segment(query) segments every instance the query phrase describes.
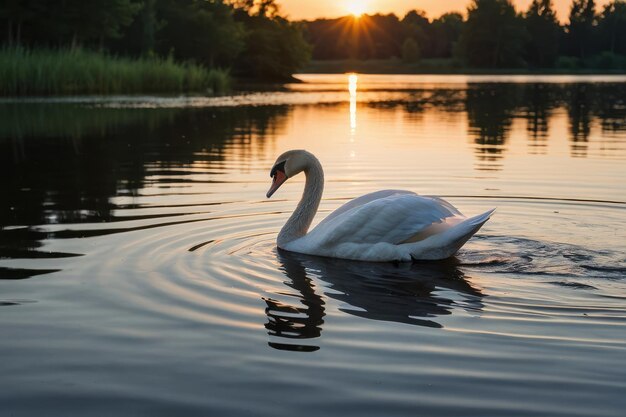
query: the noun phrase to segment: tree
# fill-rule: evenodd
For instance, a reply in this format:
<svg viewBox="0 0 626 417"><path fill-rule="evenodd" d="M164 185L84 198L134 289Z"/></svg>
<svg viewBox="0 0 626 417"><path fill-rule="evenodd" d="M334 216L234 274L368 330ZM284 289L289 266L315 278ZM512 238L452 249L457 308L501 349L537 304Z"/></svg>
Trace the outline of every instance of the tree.
<svg viewBox="0 0 626 417"><path fill-rule="evenodd" d="M355 20L349 17L344 17L337 19L319 19L309 22L302 22L306 29L305 34L307 41L313 46L312 55L314 59L345 59L347 51L346 39L344 28L348 26L350 19Z"/></svg>
<svg viewBox="0 0 626 417"><path fill-rule="evenodd" d="M361 59L385 59L395 57L400 57L402 52L402 44L406 36L404 32L403 27L397 16L393 14L376 14L370 16L364 15L358 20L352 19L356 30L355 32L358 37L357 43L358 47L356 56Z"/></svg>
<svg viewBox="0 0 626 417"><path fill-rule="evenodd" d="M622 0L616 0L611 3L605 5L604 9L599 18L598 25L598 30L600 34L602 50L607 50L614 54L626 54L626 2Z"/></svg>
<svg viewBox="0 0 626 417"><path fill-rule="evenodd" d="M124 33L124 36L109 44L114 50L135 55L149 55L155 53L157 48L157 37L159 33L166 25L166 20L159 16L159 0L134 0L142 5L134 20Z"/></svg>
<svg viewBox="0 0 626 417"><path fill-rule="evenodd" d="M278 5L275 0L229 0L228 3L236 9L244 11L249 15L256 16L262 16L270 18L274 17L279 16L280 7Z"/></svg>
<svg viewBox="0 0 626 417"><path fill-rule="evenodd" d="M23 43L28 46L36 45L57 46L70 43L75 46L82 44L97 44L102 47L105 40L117 38L122 36L122 30L132 22L135 15L142 7L142 3L137 0L3 0L0 4L0 25L6 25L7 44Z"/></svg>
<svg viewBox="0 0 626 417"><path fill-rule="evenodd" d="M15 44L21 45L23 37L23 28L35 19L40 14L44 1L38 0L4 0L0 6L0 21L6 22L7 43L10 47Z"/></svg>
<svg viewBox="0 0 626 417"><path fill-rule="evenodd" d="M121 30L132 22L134 16L141 8L141 3L134 3L130 0L64 0L64 7L60 8L58 17L60 26L69 32L73 48L83 43L97 41L101 47L105 39L117 38L122 35Z"/></svg>
<svg viewBox="0 0 626 417"><path fill-rule="evenodd" d="M595 5L595 0L574 0L571 7L569 19L569 23L567 26L567 52L584 60L589 53L592 45L592 36L596 18Z"/></svg>
<svg viewBox="0 0 626 417"><path fill-rule="evenodd" d="M406 42L408 39L412 39L418 47L420 52L427 56L431 56L431 44L432 40L431 33L431 24L424 11L418 10L410 10L404 17L401 22L404 28L404 32L403 36ZM404 44L403 42L402 52L404 58Z"/></svg>
<svg viewBox="0 0 626 417"><path fill-rule="evenodd" d="M278 80L287 80L310 59L311 48L304 38L303 33L303 28L300 24L291 22L277 14L278 9L272 0L245 1L246 7L235 9L234 19L243 26L245 32L244 39L244 48L235 61L235 72L242 76L263 79Z"/></svg>
<svg viewBox="0 0 626 417"><path fill-rule="evenodd" d="M161 55L173 54L179 60L192 60L210 67L217 66L230 66L235 59L244 48L244 27L239 23L235 22L233 10L230 6L219 0L212 1L200 0L160 0L157 12L157 19L165 22L157 36L158 50Z"/></svg>
<svg viewBox="0 0 626 417"><path fill-rule="evenodd" d="M526 48L526 56L529 63L536 67L543 68L553 66L558 55L559 41L561 29L552 6L552 0L533 0L525 16L525 25L529 36Z"/></svg>
<svg viewBox="0 0 626 417"><path fill-rule="evenodd" d="M474 0L468 9L468 18L461 37L461 49L464 53L466 62L471 66L482 67L510 67L523 65L523 49L527 36L521 17L517 15L515 9L509 0Z"/></svg>
<svg viewBox="0 0 626 417"><path fill-rule="evenodd" d="M432 23L431 37L432 49L433 57L444 58L452 57L456 45L462 33L464 23L463 16L459 13L445 13L445 14L436 19Z"/></svg>
<svg viewBox="0 0 626 417"><path fill-rule="evenodd" d="M412 38L406 38L402 46L402 58L405 62L410 63L414 63L420 60L420 52L419 47L416 41Z"/></svg>

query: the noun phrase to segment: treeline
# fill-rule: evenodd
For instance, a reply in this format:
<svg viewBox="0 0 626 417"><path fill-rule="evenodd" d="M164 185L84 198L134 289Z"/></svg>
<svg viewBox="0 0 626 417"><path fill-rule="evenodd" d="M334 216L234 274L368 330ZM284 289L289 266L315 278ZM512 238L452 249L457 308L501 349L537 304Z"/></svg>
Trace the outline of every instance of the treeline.
<svg viewBox="0 0 626 417"><path fill-rule="evenodd" d="M558 22L551 0L533 0L527 11L517 12L510 0L473 0L468 8L466 17L458 13L447 13L436 19L430 20L423 11L414 10L409 12L401 19L395 15L364 15L359 18L349 17L334 19L322 19L306 22L307 39L313 46L313 59L322 60L354 59L358 60L400 58L408 62L417 62L423 58L443 58L452 59L460 66L484 68L548 68L557 67L574 69L584 67L611 69L626 69L626 0L615 0L599 10L593 0L573 0L568 21L564 26Z"/></svg>
<svg viewBox="0 0 626 417"><path fill-rule="evenodd" d="M275 0L3 0L0 6L0 34L4 34L4 47L67 49L81 48L94 49L114 55L137 57L156 56L194 63L210 68L229 69L236 76L266 79L286 79L309 60L310 46L304 39L300 24L291 22L281 16Z"/></svg>

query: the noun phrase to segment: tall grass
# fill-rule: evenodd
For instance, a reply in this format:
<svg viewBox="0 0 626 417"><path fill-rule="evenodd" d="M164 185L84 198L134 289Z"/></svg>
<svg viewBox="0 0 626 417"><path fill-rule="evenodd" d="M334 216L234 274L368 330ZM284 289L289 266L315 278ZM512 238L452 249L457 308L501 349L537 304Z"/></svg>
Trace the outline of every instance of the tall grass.
<svg viewBox="0 0 626 417"><path fill-rule="evenodd" d="M109 94L156 93L181 92L221 92L229 87L229 74L222 70L209 69L190 63L176 63L173 59L151 58L132 58L118 57L82 49L32 49L4 47L0 49L0 96L37 95Z"/></svg>

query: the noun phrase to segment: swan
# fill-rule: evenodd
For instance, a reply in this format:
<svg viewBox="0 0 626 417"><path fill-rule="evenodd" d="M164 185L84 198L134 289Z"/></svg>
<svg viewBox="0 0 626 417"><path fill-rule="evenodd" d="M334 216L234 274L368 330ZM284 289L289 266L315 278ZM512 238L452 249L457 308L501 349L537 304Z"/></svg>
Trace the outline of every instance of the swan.
<svg viewBox="0 0 626 417"><path fill-rule="evenodd" d="M303 254L362 261L388 262L409 262L413 260L438 260L451 257L473 236L490 217L495 208L475 217L467 218L448 202L438 197L418 195L410 191L398 190L383 190L364 195L346 203L325 218L309 232L310 227L320 204L324 185L324 174L321 164L313 154L304 150L291 150L279 155L270 172L272 183L266 195L269 199L283 183L303 171L306 177L303 195L298 205L277 236L277 245L280 249Z"/></svg>

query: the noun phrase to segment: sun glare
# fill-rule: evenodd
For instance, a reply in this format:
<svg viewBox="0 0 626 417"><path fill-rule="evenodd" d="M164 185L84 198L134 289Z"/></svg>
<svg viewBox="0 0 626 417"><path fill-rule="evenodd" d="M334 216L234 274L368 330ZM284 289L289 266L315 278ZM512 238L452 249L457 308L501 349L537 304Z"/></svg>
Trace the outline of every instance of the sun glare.
<svg viewBox="0 0 626 417"><path fill-rule="evenodd" d="M355 18L358 18L365 13L367 5L367 2L364 0L347 0L345 4L345 6L346 10L352 14Z"/></svg>

